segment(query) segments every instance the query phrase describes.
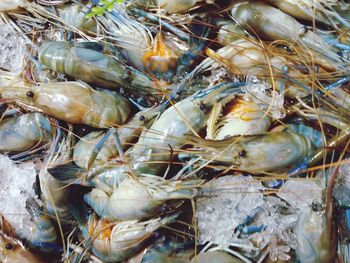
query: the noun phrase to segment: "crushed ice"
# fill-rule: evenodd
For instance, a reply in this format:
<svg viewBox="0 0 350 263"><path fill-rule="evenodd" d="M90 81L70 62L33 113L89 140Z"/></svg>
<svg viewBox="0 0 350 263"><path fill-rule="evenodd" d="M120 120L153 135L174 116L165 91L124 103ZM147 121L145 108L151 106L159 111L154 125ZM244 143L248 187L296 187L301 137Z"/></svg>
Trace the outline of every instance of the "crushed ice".
<svg viewBox="0 0 350 263"><path fill-rule="evenodd" d="M0 155L0 212L13 227L19 237L25 237L27 233L31 231L31 226L30 215L26 209L26 201L30 198L35 198L37 201L33 186L36 180L36 171L33 163L27 162L23 164L17 165L7 157L3 155Z"/></svg>
<svg viewBox="0 0 350 263"><path fill-rule="evenodd" d="M313 202L322 203L322 188L315 182L311 180L305 179L289 179L280 189L276 195L287 202L295 208L303 209L303 207L310 206Z"/></svg>
<svg viewBox="0 0 350 263"><path fill-rule="evenodd" d="M26 43L24 39L20 36L18 32L14 31L10 25L4 25L0 24L0 68L16 73L20 72L24 64L27 53Z"/></svg>
<svg viewBox="0 0 350 263"><path fill-rule="evenodd" d="M196 213L198 225L198 239L201 244L209 243L224 248L232 247L241 251L243 255L249 258L255 258L266 247L271 261L281 260L286 261L292 257L289 254L292 249L297 249L298 245L298 241L297 236L294 232L297 225L300 219L301 213L306 207L310 208L313 203L317 202L321 202L322 192L322 188L316 184L313 180L307 179L299 180L290 179L282 186L276 196L263 196L263 186L259 181L250 176L237 175L239 176L225 176L211 181L207 184L202 193L203 197L199 198L196 203ZM252 226L264 226L261 231L250 233L239 232L243 225L247 227ZM247 217L255 218L249 223Z"/></svg>
<svg viewBox="0 0 350 263"><path fill-rule="evenodd" d="M196 205L196 213L199 231L199 243L213 242L212 243L225 246L229 243L234 234L235 228L244 223L248 216L254 216L256 210L263 202L262 185L259 181L254 179L250 176L245 176L240 175L236 176L226 176L210 181L206 186L202 193L204 197L197 200Z"/></svg>
<svg viewBox="0 0 350 263"><path fill-rule="evenodd" d="M275 90L272 89L270 84L266 81L260 80L255 76L248 76L246 80L246 85L242 87L242 91L245 92L245 99L248 101L252 101L258 104L263 109L268 110L272 118L276 119L280 119L285 117L285 110L283 106L284 102L284 96Z"/></svg>

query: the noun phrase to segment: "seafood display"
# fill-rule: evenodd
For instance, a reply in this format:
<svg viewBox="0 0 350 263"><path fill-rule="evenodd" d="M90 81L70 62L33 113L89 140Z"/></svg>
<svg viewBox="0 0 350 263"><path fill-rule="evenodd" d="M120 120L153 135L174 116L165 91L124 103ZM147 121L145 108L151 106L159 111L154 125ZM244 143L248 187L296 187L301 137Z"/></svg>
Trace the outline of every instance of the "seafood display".
<svg viewBox="0 0 350 263"><path fill-rule="evenodd" d="M324 0L178 0L0 0L0 262L106 262L145 263L157 262L192 263L218 262L257 263L283 262L298 263L350 263L350 3L346 1Z"/></svg>

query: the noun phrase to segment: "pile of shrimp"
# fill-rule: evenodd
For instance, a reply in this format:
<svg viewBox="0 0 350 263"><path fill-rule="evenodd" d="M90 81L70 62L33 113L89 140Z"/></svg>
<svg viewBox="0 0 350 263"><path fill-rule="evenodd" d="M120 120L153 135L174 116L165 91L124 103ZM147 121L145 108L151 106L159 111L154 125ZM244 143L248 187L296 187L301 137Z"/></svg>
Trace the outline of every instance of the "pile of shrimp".
<svg viewBox="0 0 350 263"><path fill-rule="evenodd" d="M11 222L11 217L0 209L0 262L246 262L325 262L350 262L350 12L350 2L330 0L232 0L228 1L214 0L1 0L0 5L0 32L6 32L0 38L0 154L14 167L30 163L35 168L37 180L28 186L28 192L36 193L26 201L27 221L30 231L24 232ZM1 171L0 180L9 175Z"/></svg>

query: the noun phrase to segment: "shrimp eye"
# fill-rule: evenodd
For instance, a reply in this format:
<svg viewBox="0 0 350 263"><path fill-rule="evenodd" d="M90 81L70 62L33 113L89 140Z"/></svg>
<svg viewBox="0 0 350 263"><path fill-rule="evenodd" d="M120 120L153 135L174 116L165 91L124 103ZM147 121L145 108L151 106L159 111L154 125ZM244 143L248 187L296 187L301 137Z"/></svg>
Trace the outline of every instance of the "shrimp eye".
<svg viewBox="0 0 350 263"><path fill-rule="evenodd" d="M322 204L318 202L313 202L311 206L312 206L312 210L315 212L323 211L322 210Z"/></svg>
<svg viewBox="0 0 350 263"><path fill-rule="evenodd" d="M9 243L7 243L5 247L7 250L11 250L13 247L13 245Z"/></svg>
<svg viewBox="0 0 350 263"><path fill-rule="evenodd" d="M308 31L309 30L307 26L302 26L303 33L306 34Z"/></svg>
<svg viewBox="0 0 350 263"><path fill-rule="evenodd" d="M144 121L145 120L145 116L144 115L140 115L139 118L140 121Z"/></svg>
<svg viewBox="0 0 350 263"><path fill-rule="evenodd" d="M27 97L33 98L34 96L34 92L32 91L28 91L26 94Z"/></svg>
<svg viewBox="0 0 350 263"><path fill-rule="evenodd" d="M246 157L247 154L246 149L245 151L244 149L240 151L239 154L240 157Z"/></svg>
<svg viewBox="0 0 350 263"><path fill-rule="evenodd" d="M207 105L202 103L200 105L199 104L200 110L205 111L207 109Z"/></svg>

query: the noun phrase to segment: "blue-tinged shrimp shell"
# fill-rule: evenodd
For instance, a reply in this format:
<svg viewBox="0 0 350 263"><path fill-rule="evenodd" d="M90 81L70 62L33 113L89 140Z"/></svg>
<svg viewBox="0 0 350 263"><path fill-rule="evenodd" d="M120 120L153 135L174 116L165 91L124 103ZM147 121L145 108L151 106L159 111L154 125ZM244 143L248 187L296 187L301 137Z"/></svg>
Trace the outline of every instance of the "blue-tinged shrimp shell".
<svg viewBox="0 0 350 263"><path fill-rule="evenodd" d="M0 123L0 151L5 152L14 152L25 151L30 149L35 146L49 142L53 133L53 129L48 118L43 115L39 113L29 113L19 116L15 116L9 119L5 120Z"/></svg>
<svg viewBox="0 0 350 263"><path fill-rule="evenodd" d="M132 68L125 66L122 62L91 48L75 46L68 42L50 42L42 45L39 51L39 61L46 66L60 73L64 73L73 77L98 86L116 90L120 85L138 92L145 93L152 91L156 85L144 74Z"/></svg>

